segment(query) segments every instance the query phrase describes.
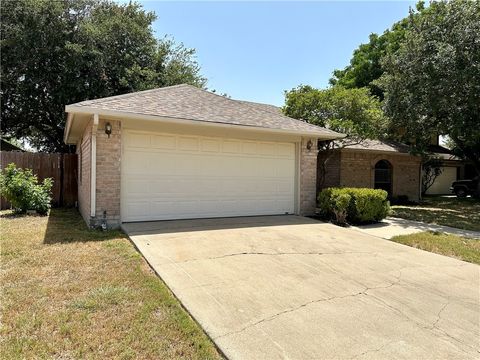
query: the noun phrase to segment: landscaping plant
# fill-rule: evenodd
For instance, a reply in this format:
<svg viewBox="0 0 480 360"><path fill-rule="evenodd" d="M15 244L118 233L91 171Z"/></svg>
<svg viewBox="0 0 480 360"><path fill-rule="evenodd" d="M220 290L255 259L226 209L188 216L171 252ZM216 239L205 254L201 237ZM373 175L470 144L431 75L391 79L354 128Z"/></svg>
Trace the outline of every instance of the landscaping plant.
<svg viewBox="0 0 480 360"><path fill-rule="evenodd" d="M340 220L344 220L343 223L347 223L357 224L382 221L389 213L390 209L390 205L387 199L388 195L386 191L380 189L358 188L326 188L321 191L319 195L318 200L321 216L328 219L334 218L337 223L342 223ZM346 218L342 219L344 215L342 209L346 202Z"/></svg>
<svg viewBox="0 0 480 360"><path fill-rule="evenodd" d="M16 212L20 213L24 213L28 210L33 210L42 215L46 215L51 206L51 189L53 185L53 180L49 178L44 179L42 183L39 183L37 176L33 174L32 169L27 169L17 168L13 162L0 172L0 195L9 201Z"/></svg>

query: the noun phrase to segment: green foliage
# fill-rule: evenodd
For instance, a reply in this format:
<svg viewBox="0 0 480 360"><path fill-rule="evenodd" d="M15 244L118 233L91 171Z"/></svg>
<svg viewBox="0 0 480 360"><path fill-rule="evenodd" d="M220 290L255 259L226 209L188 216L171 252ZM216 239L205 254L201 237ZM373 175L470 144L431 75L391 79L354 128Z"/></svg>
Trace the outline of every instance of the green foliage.
<svg viewBox="0 0 480 360"><path fill-rule="evenodd" d="M441 159L433 157L428 157L423 160L422 167L423 172L422 175L422 195L424 195L427 191L433 184L438 176L440 176L443 170L442 165L443 167L443 162Z"/></svg>
<svg viewBox="0 0 480 360"><path fill-rule="evenodd" d="M341 224L346 224L347 212L350 203L352 198L349 194L345 193L339 193L337 194L333 194L331 198L332 208L333 212L335 216L336 223Z"/></svg>
<svg viewBox="0 0 480 360"><path fill-rule="evenodd" d="M34 175L31 169L26 169L16 168L15 164L11 163L4 169L0 172L0 194L11 203L15 211L24 213L28 210L36 210L39 214L43 215L47 214L51 206L50 204L52 199L50 191L53 185L52 179L46 178L40 185L36 175Z"/></svg>
<svg viewBox="0 0 480 360"><path fill-rule="evenodd" d="M338 220L337 214L344 210L345 202L347 202L346 221L350 223L357 224L371 222L377 222L383 219L389 214L390 206L387 197L388 195L386 191L378 189L360 188L326 188L321 191L318 197L318 203L322 216L326 218L332 218L334 215L337 222Z"/></svg>
<svg viewBox="0 0 480 360"><path fill-rule="evenodd" d="M383 90L374 82L383 74L384 70L382 64L382 60L385 55L395 53L400 47L404 40L406 31L410 26L409 18L405 18L394 24L391 28L380 35L372 33L369 38L369 42L365 44L361 44L354 52L349 65L342 70L334 70L333 75L329 82L333 85L339 85L348 88L357 88L368 87L372 95L377 96L383 100ZM418 12L413 15L418 17L429 9L424 7L423 1L417 4Z"/></svg>
<svg viewBox="0 0 480 360"><path fill-rule="evenodd" d="M362 139L369 138L375 138L383 135L388 123L387 119L384 115L380 102L377 98L370 95L368 89L364 88L360 89L347 89L339 86L335 86L325 90L317 89L307 85L301 85L285 93L285 105L282 110L286 115L297 119L301 119L312 124L325 127L340 132L348 134L350 137Z"/></svg>
<svg viewBox="0 0 480 360"><path fill-rule="evenodd" d="M480 43L479 39L480 29L480 2L457 0L446 2L432 2L426 11L419 17L411 16L409 29L405 35L405 40L398 51L385 57L382 63L385 72L378 84L386 91L385 104L386 113L391 117L397 133L402 133L402 140L411 141L419 152L424 152L428 147L432 133L448 135L462 156L470 160L480 175Z"/></svg>
<svg viewBox="0 0 480 360"><path fill-rule="evenodd" d="M63 132L65 123L64 108L66 104L92 99L182 83L187 83L201 87L205 86L205 80L200 74L200 69L195 59L195 51L175 42L170 38L156 39L151 24L157 18L154 13L143 10L142 6L136 3L121 4L106 0L67 0L61 1L39 0L2 1L1 42L1 119L1 135L29 140L30 145L49 151L63 151L68 150L63 143Z"/></svg>

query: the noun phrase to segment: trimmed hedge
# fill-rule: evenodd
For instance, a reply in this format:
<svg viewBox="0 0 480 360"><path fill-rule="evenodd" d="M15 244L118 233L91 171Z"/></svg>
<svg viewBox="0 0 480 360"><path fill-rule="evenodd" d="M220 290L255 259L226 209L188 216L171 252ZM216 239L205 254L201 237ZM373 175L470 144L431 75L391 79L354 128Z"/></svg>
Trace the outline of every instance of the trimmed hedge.
<svg viewBox="0 0 480 360"><path fill-rule="evenodd" d="M319 206L322 217L332 219L341 224L346 222L354 224L368 223L373 222L378 222L385 218L390 213L390 205L387 199L388 194L385 190L364 188L326 188L321 191L318 197ZM342 211L348 198L348 206L346 206L346 218L342 216Z"/></svg>

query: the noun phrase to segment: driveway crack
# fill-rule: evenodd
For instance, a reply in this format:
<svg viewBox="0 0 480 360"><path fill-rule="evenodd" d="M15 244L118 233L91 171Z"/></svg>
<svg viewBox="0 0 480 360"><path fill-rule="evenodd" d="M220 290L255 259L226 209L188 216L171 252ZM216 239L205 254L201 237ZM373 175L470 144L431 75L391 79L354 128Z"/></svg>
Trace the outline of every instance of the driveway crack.
<svg viewBox="0 0 480 360"><path fill-rule="evenodd" d="M342 296L336 296L325 298L309 301L298 306L284 310L272 315L257 321L242 328L242 329L223 334L213 339L214 340L236 334L240 333L250 328L262 323L271 321L278 317L298 310L313 304L318 303L334 300L347 298L351 297L355 297L359 295L368 295L366 292L370 290L378 289L382 289L392 287L400 282L400 275L394 282L386 286L370 287L366 287L363 290L356 293Z"/></svg>
<svg viewBox="0 0 480 360"><path fill-rule="evenodd" d="M337 296L309 301L298 306L291 308L287 309L272 315L257 321L242 328L242 329L226 333L215 338L214 340L229 336L231 335L240 333L250 328L262 323L271 321L278 317L283 315L289 313L296 311L300 309L308 306L312 304L317 303L350 297L354 297L363 294L363 291L360 292L343 296Z"/></svg>

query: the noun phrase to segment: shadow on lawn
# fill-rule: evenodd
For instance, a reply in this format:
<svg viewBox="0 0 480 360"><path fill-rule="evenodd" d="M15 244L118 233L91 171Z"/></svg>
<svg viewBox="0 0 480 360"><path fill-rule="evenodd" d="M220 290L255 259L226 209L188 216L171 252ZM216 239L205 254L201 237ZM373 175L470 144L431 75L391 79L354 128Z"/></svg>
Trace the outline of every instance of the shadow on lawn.
<svg viewBox="0 0 480 360"><path fill-rule="evenodd" d="M43 242L47 244L81 242L102 241L117 238L125 238L125 234L123 232L116 230L104 231L92 229L89 229L81 216L77 210L72 208L56 208L51 210L48 219L47 226Z"/></svg>

